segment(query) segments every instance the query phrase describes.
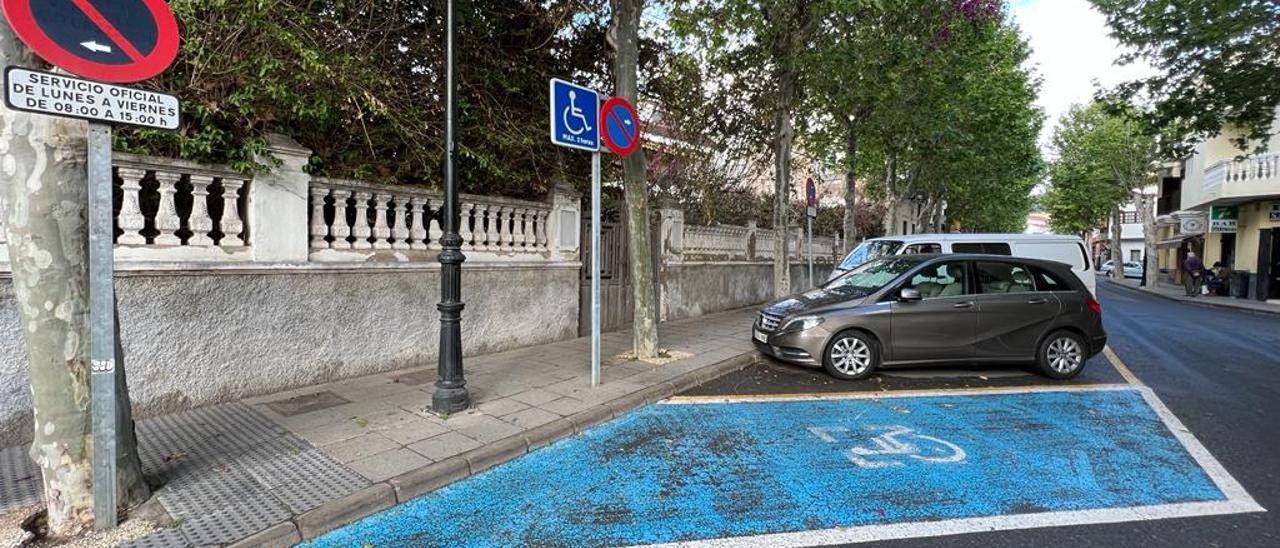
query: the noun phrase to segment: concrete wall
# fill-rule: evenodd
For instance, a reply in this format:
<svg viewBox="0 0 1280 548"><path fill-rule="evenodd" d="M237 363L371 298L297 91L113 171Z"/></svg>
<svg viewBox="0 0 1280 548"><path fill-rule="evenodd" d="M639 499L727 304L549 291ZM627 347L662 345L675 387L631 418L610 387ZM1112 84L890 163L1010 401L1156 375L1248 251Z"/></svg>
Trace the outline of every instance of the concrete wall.
<svg viewBox="0 0 1280 548"><path fill-rule="evenodd" d="M664 321L695 317L716 312L760 304L773 300L773 276L772 263L758 262L697 262L670 264L665 267L663 282L661 310ZM807 265L793 265L791 270L792 288L797 292L809 289ZM814 276L818 284L824 282L833 265L814 263Z"/></svg>
<svg viewBox="0 0 1280 548"><path fill-rule="evenodd" d="M142 417L352 376L435 363L438 344L439 269L423 266L413 267L290 270L252 273L208 273L186 275L129 273L117 280L121 325L129 385L136 412ZM578 319L578 265L526 267L476 267L464 269L463 345L467 354L480 354L575 337ZM29 397L24 343L10 279L0 280L0 448L26 442L30 436Z"/></svg>

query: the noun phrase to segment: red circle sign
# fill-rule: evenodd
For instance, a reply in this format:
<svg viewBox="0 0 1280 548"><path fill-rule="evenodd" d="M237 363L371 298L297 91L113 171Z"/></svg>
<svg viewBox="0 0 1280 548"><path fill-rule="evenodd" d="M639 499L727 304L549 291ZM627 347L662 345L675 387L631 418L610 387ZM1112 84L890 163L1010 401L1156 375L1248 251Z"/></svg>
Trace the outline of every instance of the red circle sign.
<svg viewBox="0 0 1280 548"><path fill-rule="evenodd" d="M176 19L164 0L0 0L6 17L18 38L48 62L73 74L99 81L121 83L145 80L163 72L175 59L180 44Z"/></svg>
<svg viewBox="0 0 1280 548"><path fill-rule="evenodd" d="M625 157L637 150L641 142L639 117L630 103L621 97L610 97L603 105L601 109L600 131L602 140L607 147L617 155Z"/></svg>

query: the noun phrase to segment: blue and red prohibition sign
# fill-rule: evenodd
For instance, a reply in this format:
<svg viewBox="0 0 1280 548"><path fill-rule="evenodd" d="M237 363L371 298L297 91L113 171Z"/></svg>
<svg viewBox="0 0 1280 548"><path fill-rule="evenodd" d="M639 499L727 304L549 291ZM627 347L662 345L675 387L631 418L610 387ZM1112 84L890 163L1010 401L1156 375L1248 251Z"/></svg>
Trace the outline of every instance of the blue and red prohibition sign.
<svg viewBox="0 0 1280 548"><path fill-rule="evenodd" d="M628 156L638 149L641 140L640 135L640 122L636 111L630 103L621 97L613 97L605 101L601 109L601 117L600 124L603 129L602 138L605 145L616 154L623 157Z"/></svg>
<svg viewBox="0 0 1280 548"><path fill-rule="evenodd" d="M48 62L73 74L99 81L118 83L134 82L148 79L164 71L175 60L180 40L176 19L164 0L2 0L3 12L17 37Z"/></svg>

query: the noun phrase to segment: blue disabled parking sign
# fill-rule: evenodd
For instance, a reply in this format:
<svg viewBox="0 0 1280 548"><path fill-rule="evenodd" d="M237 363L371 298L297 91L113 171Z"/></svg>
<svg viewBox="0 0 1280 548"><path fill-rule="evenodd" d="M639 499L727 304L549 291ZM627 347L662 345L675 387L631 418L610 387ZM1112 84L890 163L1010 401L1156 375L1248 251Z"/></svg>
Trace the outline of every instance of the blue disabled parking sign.
<svg viewBox="0 0 1280 548"><path fill-rule="evenodd" d="M550 79L550 134L552 142L558 145L596 152L599 148L599 94L594 90L557 79Z"/></svg>

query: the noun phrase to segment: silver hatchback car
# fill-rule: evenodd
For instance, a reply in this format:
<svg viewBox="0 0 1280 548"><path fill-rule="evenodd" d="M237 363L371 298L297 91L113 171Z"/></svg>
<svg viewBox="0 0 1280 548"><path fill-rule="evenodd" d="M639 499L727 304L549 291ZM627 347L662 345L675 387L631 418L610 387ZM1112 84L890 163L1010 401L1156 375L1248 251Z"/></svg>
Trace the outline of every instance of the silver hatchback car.
<svg viewBox="0 0 1280 548"><path fill-rule="evenodd" d="M790 363L821 366L834 377L851 380L865 378L878 368L908 365L989 362L1035 362L1042 373L1054 379L1069 379L1079 374L1088 359L1100 352L1106 343L1099 303L1067 265L1050 261L991 255L896 255L868 262L814 290L772 302L761 310L753 330L754 343L761 352Z"/></svg>

